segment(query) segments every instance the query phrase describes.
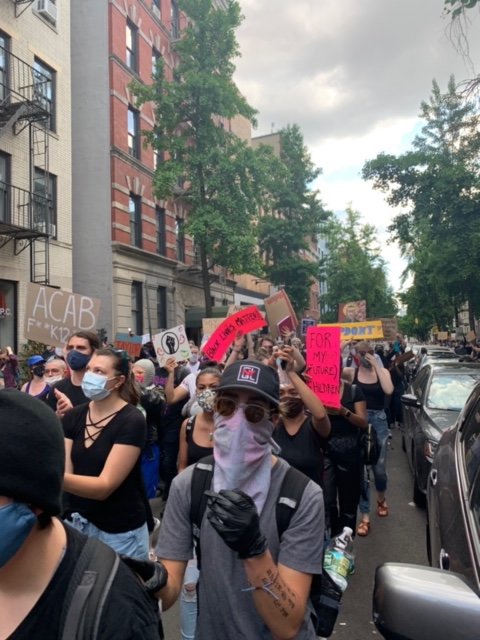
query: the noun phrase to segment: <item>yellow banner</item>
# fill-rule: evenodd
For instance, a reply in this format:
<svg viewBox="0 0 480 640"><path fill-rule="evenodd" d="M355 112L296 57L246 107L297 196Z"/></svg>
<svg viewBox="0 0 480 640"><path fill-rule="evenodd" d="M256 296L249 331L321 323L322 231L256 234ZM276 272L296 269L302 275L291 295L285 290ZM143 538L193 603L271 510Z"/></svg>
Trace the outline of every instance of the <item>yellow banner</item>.
<svg viewBox="0 0 480 640"><path fill-rule="evenodd" d="M341 340L370 340L383 339L384 336L382 324L381 320L374 320L365 322L351 323L321 324L322 327L341 327Z"/></svg>

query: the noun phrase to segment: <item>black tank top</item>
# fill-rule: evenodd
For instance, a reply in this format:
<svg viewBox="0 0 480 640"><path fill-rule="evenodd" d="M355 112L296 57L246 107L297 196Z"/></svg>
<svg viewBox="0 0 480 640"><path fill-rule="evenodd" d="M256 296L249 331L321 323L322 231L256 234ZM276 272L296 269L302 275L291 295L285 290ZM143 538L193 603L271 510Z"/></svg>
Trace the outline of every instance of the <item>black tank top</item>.
<svg viewBox="0 0 480 640"><path fill-rule="evenodd" d="M358 381L358 368L356 368L354 374L354 383L358 385L362 390L366 400L367 410L383 410L385 406L385 395L378 379L375 383L366 383Z"/></svg>
<svg viewBox="0 0 480 640"><path fill-rule="evenodd" d="M192 416L187 422L186 429L186 438L188 446L187 449L187 464L189 465L194 464L203 458L212 454L213 447L209 447L201 446L195 443L193 438L193 434L196 416Z"/></svg>

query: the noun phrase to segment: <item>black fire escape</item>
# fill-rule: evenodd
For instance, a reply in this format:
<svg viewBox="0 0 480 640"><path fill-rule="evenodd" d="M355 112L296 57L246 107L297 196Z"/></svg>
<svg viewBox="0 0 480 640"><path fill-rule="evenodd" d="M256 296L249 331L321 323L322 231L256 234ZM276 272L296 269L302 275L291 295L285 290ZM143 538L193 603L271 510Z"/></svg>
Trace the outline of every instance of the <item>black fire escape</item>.
<svg viewBox="0 0 480 640"><path fill-rule="evenodd" d="M48 170L49 144L49 129L51 113L51 79L2 47L0 47L0 55L4 61L0 76L0 136L17 135L28 130L28 148L25 148L25 159L28 159L29 189L24 189L12 183L0 180L0 249L10 241L14 242L14 254L17 255L26 249L30 248L30 281L41 284L49 284L49 237L56 234L52 194L48 192L50 183Z"/></svg>

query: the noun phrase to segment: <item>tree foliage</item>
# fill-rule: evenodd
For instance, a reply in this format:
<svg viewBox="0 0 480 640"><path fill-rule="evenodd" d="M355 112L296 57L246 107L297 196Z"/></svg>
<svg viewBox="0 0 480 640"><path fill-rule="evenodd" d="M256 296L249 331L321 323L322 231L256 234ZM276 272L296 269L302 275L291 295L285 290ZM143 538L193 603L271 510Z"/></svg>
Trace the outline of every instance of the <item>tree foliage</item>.
<svg viewBox="0 0 480 640"><path fill-rule="evenodd" d="M467 300L473 315L480 308L480 289L478 275L480 256L480 234L478 228L478 215L480 211L480 166L479 162L480 136L479 120L473 104L465 101L456 91L454 78L450 77L447 93L442 94L438 85L434 80L430 100L421 104L421 116L425 122L420 135L415 138L412 150L400 156L381 154L363 166L363 178L372 181L374 188L384 192L388 203L403 210L394 219L389 229L407 261L407 272L413 276L414 284L406 296L419 322L426 318L441 329L445 327L453 316L455 308Z"/></svg>
<svg viewBox="0 0 480 640"><path fill-rule="evenodd" d="M322 295L322 322L336 322L338 315L338 304L354 300L366 300L368 317L375 318L396 315L397 307L392 290L387 281L385 263L381 256L376 237L376 229L371 225L361 223L361 214L348 207L344 221L337 216L332 216L322 226L322 233L327 243L327 251L321 261L320 270L320 278L326 285L326 293Z"/></svg>
<svg viewBox="0 0 480 640"><path fill-rule="evenodd" d="M302 314L308 306L309 290L314 278L318 277L318 261L309 254L311 240L316 243L320 222L327 216L318 197L318 192L311 189L311 184L321 172L313 163L298 125L289 125L280 131L280 155L281 165L270 185L272 195L271 210L262 216L258 224L259 245L265 260L265 275L274 284L284 286L297 312Z"/></svg>
<svg viewBox="0 0 480 640"><path fill-rule="evenodd" d="M152 146L163 160L157 167L154 180L154 193L160 199L179 199L189 211L184 231L192 236L200 255L207 316L211 312L210 271L213 266L220 265L234 272L260 272L255 223L259 209L268 205L270 198L267 186L276 167L271 149L254 150L225 126L234 117L241 116L254 123L255 113L238 90L233 80L234 58L239 54L235 31L241 22L239 2L228 0L225 8L217 8L211 0L180 0L180 7L188 17L188 24L174 48L180 62L173 70L173 78L168 78L163 61L159 61L152 86L136 84L134 88L139 104L153 102L156 120L153 129L144 133L146 142Z"/></svg>

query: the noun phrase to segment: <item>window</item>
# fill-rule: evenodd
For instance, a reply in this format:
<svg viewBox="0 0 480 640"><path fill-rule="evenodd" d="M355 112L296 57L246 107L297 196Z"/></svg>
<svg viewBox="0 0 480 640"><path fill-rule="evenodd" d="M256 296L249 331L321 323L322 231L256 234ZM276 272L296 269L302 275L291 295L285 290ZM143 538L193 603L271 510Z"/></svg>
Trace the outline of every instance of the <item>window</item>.
<svg viewBox="0 0 480 640"><path fill-rule="evenodd" d="M37 167L34 169L33 190L33 225L36 230L54 237L57 235L57 177Z"/></svg>
<svg viewBox="0 0 480 640"><path fill-rule="evenodd" d="M167 291L166 287L159 286L157 289L157 330L167 329Z"/></svg>
<svg viewBox="0 0 480 640"><path fill-rule="evenodd" d="M0 152L0 222L10 222L10 156Z"/></svg>
<svg viewBox="0 0 480 640"><path fill-rule="evenodd" d="M131 285L131 328L134 334L139 335L143 335L143 282L133 281Z"/></svg>
<svg viewBox="0 0 480 640"><path fill-rule="evenodd" d="M171 5L171 32L172 38L177 39L180 37L180 12L177 0L172 0Z"/></svg>
<svg viewBox="0 0 480 640"><path fill-rule="evenodd" d="M0 102L9 96L9 50L10 38L5 34L0 31Z"/></svg>
<svg viewBox="0 0 480 640"><path fill-rule="evenodd" d="M48 123L47 125L50 130L55 131L56 108L56 72L51 68L39 59L35 57L33 70L34 92L34 100L39 103L48 114Z"/></svg>
<svg viewBox="0 0 480 640"><path fill-rule="evenodd" d="M141 197L134 194L130 193L129 198L130 229L131 237L131 245L142 248L142 240L141 233L142 229L141 220Z"/></svg>
<svg viewBox="0 0 480 640"><path fill-rule="evenodd" d="M156 15L159 20L161 20L161 8L160 4L161 0L152 0L152 12Z"/></svg>
<svg viewBox="0 0 480 640"><path fill-rule="evenodd" d="M166 255L166 237L165 214L165 209L157 206L156 209L157 235L157 250L160 255Z"/></svg>
<svg viewBox="0 0 480 640"><path fill-rule="evenodd" d="M185 245L184 224L184 220L177 217L176 220L175 231L176 229L176 237L177 259L180 262L185 262Z"/></svg>
<svg viewBox="0 0 480 640"><path fill-rule="evenodd" d="M152 49L152 76L154 76L156 72L158 63L161 59L161 55L159 51L157 49L153 48Z"/></svg>
<svg viewBox="0 0 480 640"><path fill-rule="evenodd" d="M126 63L128 67L134 71L138 71L138 31L135 25L128 20L127 19L126 30Z"/></svg>
<svg viewBox="0 0 480 640"><path fill-rule="evenodd" d="M128 151L130 155L136 158L140 158L140 143L139 120L139 112L131 107L128 107L128 119L127 123L128 137Z"/></svg>

